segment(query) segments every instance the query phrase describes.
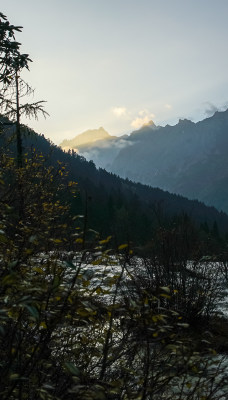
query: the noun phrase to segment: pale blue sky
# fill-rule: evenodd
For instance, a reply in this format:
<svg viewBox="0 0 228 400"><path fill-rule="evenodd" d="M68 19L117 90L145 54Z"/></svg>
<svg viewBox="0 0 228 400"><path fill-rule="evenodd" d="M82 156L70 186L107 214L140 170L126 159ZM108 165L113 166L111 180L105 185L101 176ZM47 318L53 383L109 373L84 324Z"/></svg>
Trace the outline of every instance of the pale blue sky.
<svg viewBox="0 0 228 400"><path fill-rule="evenodd" d="M144 122L153 119L156 124L176 123L179 118L190 118L196 121L207 116L206 110L211 109L213 104L221 110L228 106L228 0L43 0L1 0L1 10L14 25L23 25L23 33L17 35L17 40L21 42L23 52L29 53L33 60L30 73L25 75L26 80L36 89L36 98L47 100L46 110L51 114L46 121L41 118L38 122L28 121L29 125L58 144L63 138L70 138L87 129L103 126L112 134L123 134L137 128Z"/></svg>

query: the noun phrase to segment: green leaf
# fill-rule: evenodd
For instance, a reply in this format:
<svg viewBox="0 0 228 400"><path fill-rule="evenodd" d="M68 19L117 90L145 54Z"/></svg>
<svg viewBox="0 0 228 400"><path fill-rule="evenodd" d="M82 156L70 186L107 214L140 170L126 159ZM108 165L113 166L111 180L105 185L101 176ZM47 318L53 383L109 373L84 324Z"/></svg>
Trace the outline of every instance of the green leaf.
<svg viewBox="0 0 228 400"><path fill-rule="evenodd" d="M80 375L80 371L79 371L78 367L76 367L73 363L69 362L67 362L66 361L65 366L69 372L73 375L78 376Z"/></svg>
<svg viewBox="0 0 228 400"><path fill-rule="evenodd" d="M60 284L60 280L59 276L55 276L54 279L52 287L53 289L57 289L58 288Z"/></svg>
<svg viewBox="0 0 228 400"><path fill-rule="evenodd" d="M40 318L39 317L39 313L36 307L25 304L25 306L32 316L36 319Z"/></svg>
<svg viewBox="0 0 228 400"><path fill-rule="evenodd" d="M73 264L73 263L69 261L65 261L64 263L66 267L70 268L75 270L77 267L77 266Z"/></svg>
<svg viewBox="0 0 228 400"><path fill-rule="evenodd" d="M7 239L6 235L1 233L0 234L0 243L6 243Z"/></svg>

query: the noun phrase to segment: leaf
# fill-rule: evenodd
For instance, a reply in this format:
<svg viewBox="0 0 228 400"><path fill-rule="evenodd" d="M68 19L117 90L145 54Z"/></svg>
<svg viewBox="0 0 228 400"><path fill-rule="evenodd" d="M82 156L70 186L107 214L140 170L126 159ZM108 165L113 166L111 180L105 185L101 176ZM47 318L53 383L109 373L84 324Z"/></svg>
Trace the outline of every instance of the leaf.
<svg viewBox="0 0 228 400"><path fill-rule="evenodd" d="M34 271L39 273L40 274L44 274L44 270L42 268L38 267L34 267L33 269Z"/></svg>
<svg viewBox="0 0 228 400"><path fill-rule="evenodd" d="M0 232L0 243L6 243L7 239L6 235L5 234L1 234Z"/></svg>
<svg viewBox="0 0 228 400"><path fill-rule="evenodd" d="M96 290L96 292L99 296L102 292L102 290L99 286Z"/></svg>
<svg viewBox="0 0 228 400"><path fill-rule="evenodd" d="M160 289L161 289L167 293L170 293L170 288L168 287L160 287Z"/></svg>
<svg viewBox="0 0 228 400"><path fill-rule="evenodd" d="M98 258L98 259L93 261L91 264L94 265L98 265L102 264L102 260L103 262L102 258Z"/></svg>
<svg viewBox="0 0 228 400"><path fill-rule="evenodd" d="M71 262L71 261L65 261L64 263L66 267L76 270L75 269L78 267Z"/></svg>
<svg viewBox="0 0 228 400"><path fill-rule="evenodd" d="M52 286L53 289L57 289L58 288L60 284L60 280L59 276L55 276L54 279Z"/></svg>
<svg viewBox="0 0 228 400"><path fill-rule="evenodd" d="M32 235L31 237L30 235L29 242L32 243L37 239L37 235Z"/></svg>
<svg viewBox="0 0 228 400"><path fill-rule="evenodd" d="M15 380L19 379L20 375L16 373L10 375L10 380Z"/></svg>
<svg viewBox="0 0 228 400"><path fill-rule="evenodd" d="M9 268L15 268L13 267L17 266L18 262L18 260L15 260L13 261L8 264L9 266Z"/></svg>
<svg viewBox="0 0 228 400"><path fill-rule="evenodd" d="M187 323L177 323L177 327L178 326L185 328L188 328L189 326L189 324Z"/></svg>
<svg viewBox="0 0 228 400"><path fill-rule="evenodd" d="M53 239L53 242L57 244L63 243L62 242L62 240L60 239Z"/></svg>
<svg viewBox="0 0 228 400"><path fill-rule="evenodd" d="M109 242L112 237L113 236L108 236L106 239L102 240L99 241L99 244L105 244Z"/></svg>
<svg viewBox="0 0 228 400"><path fill-rule="evenodd" d="M77 243L83 243L83 239L82 238L78 238L74 241Z"/></svg>
<svg viewBox="0 0 228 400"><path fill-rule="evenodd" d="M199 371L197 367L195 365L194 367L193 365L192 370L194 373L198 373Z"/></svg>
<svg viewBox="0 0 228 400"><path fill-rule="evenodd" d="M65 365L65 366L69 372L73 375L78 376L80 375L80 371L74 364L70 362L66 362Z"/></svg>
<svg viewBox="0 0 228 400"><path fill-rule="evenodd" d="M39 317L39 313L36 307L25 304L25 306L32 316L36 319L40 318Z"/></svg>
<svg viewBox="0 0 228 400"><path fill-rule="evenodd" d="M10 285L16 282L18 278L16 274L14 273L12 273L4 277L3 281L2 279L2 283L3 287L5 285Z"/></svg>
<svg viewBox="0 0 228 400"><path fill-rule="evenodd" d="M119 250L120 250L124 249L128 247L128 244L123 244L119 246L118 249Z"/></svg>
<svg viewBox="0 0 228 400"><path fill-rule="evenodd" d="M160 296L168 299L172 299L170 298L172 297L167 294L164 293L160 294Z"/></svg>

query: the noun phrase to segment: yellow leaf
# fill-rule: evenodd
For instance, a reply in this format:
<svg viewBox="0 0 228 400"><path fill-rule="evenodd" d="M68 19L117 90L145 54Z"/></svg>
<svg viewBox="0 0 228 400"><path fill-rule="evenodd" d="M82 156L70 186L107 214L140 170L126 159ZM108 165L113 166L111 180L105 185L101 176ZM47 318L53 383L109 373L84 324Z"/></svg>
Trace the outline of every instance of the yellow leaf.
<svg viewBox="0 0 228 400"><path fill-rule="evenodd" d="M43 329L47 329L47 326L45 322L43 321L42 321L39 326L43 328Z"/></svg>
<svg viewBox="0 0 228 400"><path fill-rule="evenodd" d="M27 249L26 248L25 253L28 255L33 253L33 250L31 249Z"/></svg>
<svg viewBox="0 0 228 400"><path fill-rule="evenodd" d="M99 286L96 290L96 292L99 296L102 292L102 290Z"/></svg>
<svg viewBox="0 0 228 400"><path fill-rule="evenodd" d="M60 239L53 239L53 242L57 244L60 243L62 243L62 240Z"/></svg>
<svg viewBox="0 0 228 400"><path fill-rule="evenodd" d="M194 367L193 365L192 370L194 373L198 373L198 369L195 365Z"/></svg>
<svg viewBox="0 0 228 400"><path fill-rule="evenodd" d="M172 298L169 296L169 295L161 293L163 294L159 295L165 298L170 299Z"/></svg>
<svg viewBox="0 0 228 400"><path fill-rule="evenodd" d="M83 243L83 239L82 238L78 238L74 241L77 243Z"/></svg>
<svg viewBox="0 0 228 400"><path fill-rule="evenodd" d="M45 273L44 272L42 269L43 268L38 267L34 267L33 270L41 274Z"/></svg>
<svg viewBox="0 0 228 400"><path fill-rule="evenodd" d="M14 373L16 374L11 374L10 377L11 380L19 379L19 374Z"/></svg>
<svg viewBox="0 0 228 400"><path fill-rule="evenodd" d="M113 236L108 236L106 239L99 241L99 244L104 244L109 242L112 237Z"/></svg>
<svg viewBox="0 0 228 400"><path fill-rule="evenodd" d="M92 264L93 265L100 265L102 263L102 259L101 258L97 258L99 259L93 261Z"/></svg>
<svg viewBox="0 0 228 400"><path fill-rule="evenodd" d="M128 247L128 244L123 244L119 246L118 249L121 250Z"/></svg>

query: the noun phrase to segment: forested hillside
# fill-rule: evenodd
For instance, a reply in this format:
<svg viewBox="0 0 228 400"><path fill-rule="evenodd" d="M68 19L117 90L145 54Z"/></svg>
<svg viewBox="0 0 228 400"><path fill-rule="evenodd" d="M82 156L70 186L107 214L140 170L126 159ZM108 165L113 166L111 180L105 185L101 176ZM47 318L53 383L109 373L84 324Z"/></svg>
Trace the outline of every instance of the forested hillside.
<svg viewBox="0 0 228 400"><path fill-rule="evenodd" d="M32 131L25 128L22 131L24 152L29 155L34 149L38 154L42 154L47 165L57 168L61 164L69 171L66 179L78 182L78 193L72 204L72 211L73 215L86 213L87 227L98 230L101 235L113 235L117 242L129 241L138 246L147 244L152 238L158 227L170 227L179 220L188 218L197 230L201 229L206 236L209 232L218 235L219 230L222 236L228 231L228 218L226 214L218 211L212 207L208 207L197 201L191 201L183 197L166 192L161 190L122 179L117 176L102 169L97 169L93 162L89 162L73 151L64 152L61 148L51 143L42 135L38 135ZM10 139L10 134L13 138L13 126L8 125L5 119L5 133L2 137L2 146L6 149L6 144ZM14 146L10 145L13 152Z"/></svg>

